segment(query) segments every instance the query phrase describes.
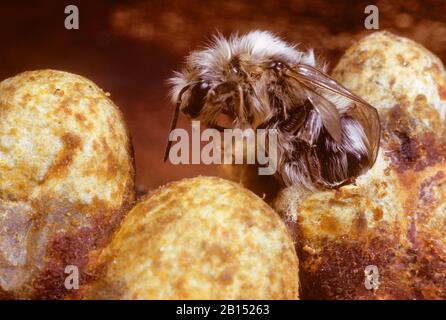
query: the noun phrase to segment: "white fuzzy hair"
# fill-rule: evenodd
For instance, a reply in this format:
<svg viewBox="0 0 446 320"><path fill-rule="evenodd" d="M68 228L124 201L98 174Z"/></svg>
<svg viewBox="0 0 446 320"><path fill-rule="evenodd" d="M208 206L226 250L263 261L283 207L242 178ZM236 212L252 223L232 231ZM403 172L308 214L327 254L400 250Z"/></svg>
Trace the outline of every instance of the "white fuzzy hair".
<svg viewBox="0 0 446 320"><path fill-rule="evenodd" d="M182 72L175 72L173 77L168 81L171 86L170 96L175 103L182 88L191 83L197 75L209 80L217 80L218 74L218 70L223 71L233 57L247 55L254 62L261 62L274 57L282 58L287 64L295 64L300 63L312 66L316 66L316 61L312 48L305 52L297 50L297 46L288 44L278 37L269 32L265 31L255 30L241 36L234 34L230 38L226 38L219 33L214 35L208 46L202 50L192 52L186 59L186 65ZM323 70L327 66L318 66Z"/></svg>
<svg viewBox="0 0 446 320"><path fill-rule="evenodd" d="M252 60L261 61L273 57L280 57L288 63L293 64L302 63L315 66L315 60L313 50L305 52L298 51L295 45L289 45L278 37L269 32L256 30L248 33L242 36L234 35L227 39L220 34L216 35L208 48L204 50L193 52L187 61L195 67L204 70L217 67L220 63L227 63L231 61L232 57L242 55L249 55Z"/></svg>

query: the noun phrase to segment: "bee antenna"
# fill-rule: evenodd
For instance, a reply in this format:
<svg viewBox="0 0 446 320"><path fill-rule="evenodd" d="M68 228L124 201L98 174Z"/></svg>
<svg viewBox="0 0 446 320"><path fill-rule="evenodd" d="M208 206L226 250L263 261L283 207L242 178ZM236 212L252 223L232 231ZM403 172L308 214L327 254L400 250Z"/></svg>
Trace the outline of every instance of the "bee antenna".
<svg viewBox="0 0 446 320"><path fill-rule="evenodd" d="M175 109L174 108L174 113L172 117L171 123L168 136L168 139L164 155L164 160L163 160L165 163L169 155L172 144L172 142L170 139L170 133L174 130L176 129L177 121L178 121L180 108L182 101L181 101L183 93L189 88L189 86L185 86L180 92L178 96L178 98Z"/></svg>

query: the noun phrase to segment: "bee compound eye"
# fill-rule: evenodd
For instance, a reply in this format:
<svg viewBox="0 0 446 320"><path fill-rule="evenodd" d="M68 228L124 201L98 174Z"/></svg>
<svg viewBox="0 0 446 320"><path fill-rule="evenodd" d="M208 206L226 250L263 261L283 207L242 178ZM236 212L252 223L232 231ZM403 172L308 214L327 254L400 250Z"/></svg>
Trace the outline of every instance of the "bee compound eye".
<svg viewBox="0 0 446 320"><path fill-rule="evenodd" d="M274 71L279 71L283 69L285 65L284 64L283 62L279 61L274 61L272 62L271 63L270 68L276 70Z"/></svg>
<svg viewBox="0 0 446 320"><path fill-rule="evenodd" d="M192 87L189 99L186 106L182 111L184 113L192 118L196 118L201 111L204 105L206 96L210 88L210 84L204 81L201 81Z"/></svg>

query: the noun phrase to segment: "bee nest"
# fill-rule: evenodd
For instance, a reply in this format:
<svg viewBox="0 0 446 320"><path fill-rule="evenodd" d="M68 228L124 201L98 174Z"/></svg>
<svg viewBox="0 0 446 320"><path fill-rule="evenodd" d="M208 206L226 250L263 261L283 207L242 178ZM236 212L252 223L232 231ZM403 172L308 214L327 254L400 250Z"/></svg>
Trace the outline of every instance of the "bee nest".
<svg viewBox="0 0 446 320"><path fill-rule="evenodd" d="M114 299L297 299L299 286L298 273L298 262L292 240L279 216L265 203L251 192L237 184L219 178L209 177L196 177L169 184L150 194L136 205L128 214L110 245L102 252L92 268L101 270L97 276L97 282L85 289L85 296L91 298Z"/></svg>
<svg viewBox="0 0 446 320"><path fill-rule="evenodd" d="M410 40L385 32L379 32L366 37L348 49L333 72L334 77L348 88L377 108L380 115L382 127L381 147L377 161L372 169L357 179L356 184L343 187L337 190L312 193L306 193L296 187L287 188L276 198L274 206L283 216L295 236L300 263L302 298L362 299L446 299L446 215L445 211L446 195L446 160L444 115L446 111L446 74L442 63L436 56L420 45ZM377 266L376 286L371 289L365 285L365 271L368 266Z"/></svg>
<svg viewBox="0 0 446 320"><path fill-rule="evenodd" d="M82 283L85 279L83 270L88 260L88 252L102 245L134 199L134 173L132 149L128 133L120 111L100 88L83 77L60 71L42 70L22 73L0 83L0 296L16 298L62 298L66 293L64 282L66 275L64 271L67 266L77 267Z"/></svg>

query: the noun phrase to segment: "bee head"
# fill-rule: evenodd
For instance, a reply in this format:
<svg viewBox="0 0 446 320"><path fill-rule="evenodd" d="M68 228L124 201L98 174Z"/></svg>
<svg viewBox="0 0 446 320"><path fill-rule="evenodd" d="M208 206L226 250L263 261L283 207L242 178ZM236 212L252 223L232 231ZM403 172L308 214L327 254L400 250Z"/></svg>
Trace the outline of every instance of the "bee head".
<svg viewBox="0 0 446 320"><path fill-rule="evenodd" d="M224 114L234 121L252 123L257 114L259 119L262 113L267 115L268 111L267 91L268 83L275 80L274 78L285 66L300 63L315 65L313 51L305 53L299 51L293 46L286 43L269 32L259 31L254 31L242 36L234 35L228 39L218 34L213 39L209 46L203 50L192 52L187 58L185 67L181 72L177 72L170 82L172 86L171 94L172 98L177 104L180 99L180 110L191 118L199 118L207 124L214 123L219 115Z"/></svg>

